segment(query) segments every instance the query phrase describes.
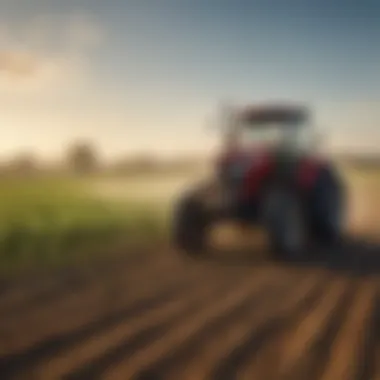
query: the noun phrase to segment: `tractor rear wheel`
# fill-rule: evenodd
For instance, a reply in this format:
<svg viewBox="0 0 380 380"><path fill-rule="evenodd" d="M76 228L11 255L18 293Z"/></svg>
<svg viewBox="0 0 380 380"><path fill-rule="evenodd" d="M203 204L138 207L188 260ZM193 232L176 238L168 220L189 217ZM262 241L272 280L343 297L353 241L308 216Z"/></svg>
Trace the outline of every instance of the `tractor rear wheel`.
<svg viewBox="0 0 380 380"><path fill-rule="evenodd" d="M344 189L336 173L329 169L325 169L320 173L314 186L311 206L313 210L312 216L312 220L315 239L326 244L333 244L338 243L342 240L344 225Z"/></svg>
<svg viewBox="0 0 380 380"><path fill-rule="evenodd" d="M203 205L195 196L190 195L186 195L180 199L174 211L174 217L172 229L173 242L175 247L189 256L198 256L205 252L206 247L208 220Z"/></svg>

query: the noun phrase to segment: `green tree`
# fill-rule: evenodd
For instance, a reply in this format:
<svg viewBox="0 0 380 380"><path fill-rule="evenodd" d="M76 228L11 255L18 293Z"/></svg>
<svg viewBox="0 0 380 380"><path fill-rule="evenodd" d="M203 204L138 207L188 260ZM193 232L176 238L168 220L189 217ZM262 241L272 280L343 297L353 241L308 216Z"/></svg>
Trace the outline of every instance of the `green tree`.
<svg viewBox="0 0 380 380"><path fill-rule="evenodd" d="M96 171L99 167L99 160L98 153L95 147L91 143L87 142L77 142L69 147L67 155L67 162L69 169L79 174L83 174L90 173Z"/></svg>

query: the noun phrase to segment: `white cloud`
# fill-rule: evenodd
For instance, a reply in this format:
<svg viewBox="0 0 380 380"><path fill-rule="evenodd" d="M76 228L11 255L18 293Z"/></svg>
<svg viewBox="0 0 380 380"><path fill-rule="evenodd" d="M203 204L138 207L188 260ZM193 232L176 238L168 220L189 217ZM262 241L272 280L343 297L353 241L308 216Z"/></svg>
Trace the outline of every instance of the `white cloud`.
<svg viewBox="0 0 380 380"><path fill-rule="evenodd" d="M30 20L30 22L17 29L7 24L0 24L0 95L32 94L30 95L43 94L50 95L55 92L67 89L73 90L87 81L91 73L91 63L89 56L93 49L98 47L103 38L103 32L99 25L90 17L79 13L75 13L65 17L54 15L41 15Z"/></svg>

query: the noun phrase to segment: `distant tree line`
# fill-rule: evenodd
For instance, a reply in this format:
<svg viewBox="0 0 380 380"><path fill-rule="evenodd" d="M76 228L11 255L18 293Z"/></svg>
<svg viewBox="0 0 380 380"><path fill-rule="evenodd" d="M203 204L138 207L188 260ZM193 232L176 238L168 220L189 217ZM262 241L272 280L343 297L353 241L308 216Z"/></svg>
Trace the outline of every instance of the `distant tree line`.
<svg viewBox="0 0 380 380"><path fill-rule="evenodd" d="M127 155L112 162L106 164L102 159L97 148L93 143L86 141L78 141L71 144L66 151L62 159L58 162L41 162L34 153L28 152L17 155L6 162L2 163L0 169L1 173L7 173L25 175L32 175L38 173L51 173L63 172L78 175L86 175L98 173L111 174L128 174L154 172L160 172L188 170L196 166L199 159L193 157L187 158L180 158L162 162L153 155L148 153L133 156Z"/></svg>
<svg viewBox="0 0 380 380"><path fill-rule="evenodd" d="M16 155L7 161L0 162L0 174L34 175L37 174L59 174L66 173L72 175L87 175L99 173L105 174L116 175L147 173L163 173L182 172L192 170L205 165L205 157L178 157L171 160L161 161L156 157L148 152L132 156L127 154L123 157L116 159L109 163L105 163L95 145L89 141L76 141L68 146L62 158L59 162L44 162L38 159L37 155L32 152L26 152ZM380 167L380 154L351 154L339 155L339 161L344 162L354 167L361 168Z"/></svg>

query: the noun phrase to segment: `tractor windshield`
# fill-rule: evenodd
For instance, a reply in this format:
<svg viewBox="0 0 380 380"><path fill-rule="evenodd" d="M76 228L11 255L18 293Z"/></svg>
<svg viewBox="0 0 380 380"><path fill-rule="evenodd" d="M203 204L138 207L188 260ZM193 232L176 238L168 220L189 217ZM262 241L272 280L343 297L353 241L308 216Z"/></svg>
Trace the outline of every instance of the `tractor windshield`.
<svg viewBox="0 0 380 380"><path fill-rule="evenodd" d="M239 137L239 141L241 145L248 147L254 145L277 145L281 140L283 132L280 127L277 123L273 123L269 125L267 124L263 126L259 125L252 128L251 125L241 125Z"/></svg>
<svg viewBox="0 0 380 380"><path fill-rule="evenodd" d="M247 124L243 123L240 126L238 135L239 145L244 148L257 147L280 148L284 148L294 150L302 149L307 140L306 128L298 123L290 124L284 124L280 122L274 122L272 123L251 123Z"/></svg>

